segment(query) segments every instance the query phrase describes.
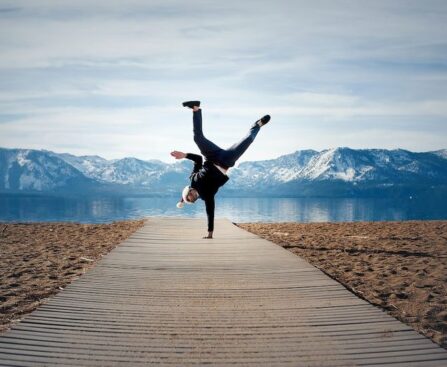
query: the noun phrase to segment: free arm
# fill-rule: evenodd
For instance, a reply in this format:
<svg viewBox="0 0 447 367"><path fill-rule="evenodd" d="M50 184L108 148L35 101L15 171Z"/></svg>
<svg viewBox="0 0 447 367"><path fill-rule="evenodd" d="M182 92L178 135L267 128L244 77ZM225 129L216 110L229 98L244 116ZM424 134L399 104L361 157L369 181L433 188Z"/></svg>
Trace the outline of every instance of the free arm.
<svg viewBox="0 0 447 367"><path fill-rule="evenodd" d="M198 172L202 167L203 161L203 160L202 156L190 153L186 153L185 158L192 160L194 163L194 165L192 173Z"/></svg>
<svg viewBox="0 0 447 367"><path fill-rule="evenodd" d="M173 150L170 154L177 159L181 159L186 158L192 160L194 163L194 165L192 173L198 172L202 166L203 159L202 156L190 153L186 153L179 151Z"/></svg>

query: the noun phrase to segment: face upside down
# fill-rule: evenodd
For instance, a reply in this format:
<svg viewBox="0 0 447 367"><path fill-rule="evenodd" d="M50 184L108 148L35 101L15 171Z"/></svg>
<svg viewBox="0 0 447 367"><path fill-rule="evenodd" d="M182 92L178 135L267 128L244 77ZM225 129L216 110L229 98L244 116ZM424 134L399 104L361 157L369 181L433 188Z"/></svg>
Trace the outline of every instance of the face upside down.
<svg viewBox="0 0 447 367"><path fill-rule="evenodd" d="M198 199L199 195L198 191L195 189L194 188L190 188L189 192L187 196L187 200L191 203L193 203Z"/></svg>

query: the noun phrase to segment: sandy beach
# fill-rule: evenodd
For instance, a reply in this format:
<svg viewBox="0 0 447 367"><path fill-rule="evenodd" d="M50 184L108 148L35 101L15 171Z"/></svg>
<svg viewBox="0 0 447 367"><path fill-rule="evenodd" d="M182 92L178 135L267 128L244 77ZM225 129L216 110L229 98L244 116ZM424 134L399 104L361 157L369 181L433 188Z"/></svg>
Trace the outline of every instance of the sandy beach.
<svg viewBox="0 0 447 367"><path fill-rule="evenodd" d="M407 221L405 222L362 222L340 223L244 223L239 226L273 242L304 258L310 263L341 283L355 294L371 303L384 309L390 314L430 338L447 349L447 221Z"/></svg>
<svg viewBox="0 0 447 367"><path fill-rule="evenodd" d="M0 332L6 330L14 322L18 321L24 315L32 311L49 297L57 293L92 267L103 256L143 225L143 220L136 221L122 221L109 224L51 223L20 223L14 224L0 223Z"/></svg>

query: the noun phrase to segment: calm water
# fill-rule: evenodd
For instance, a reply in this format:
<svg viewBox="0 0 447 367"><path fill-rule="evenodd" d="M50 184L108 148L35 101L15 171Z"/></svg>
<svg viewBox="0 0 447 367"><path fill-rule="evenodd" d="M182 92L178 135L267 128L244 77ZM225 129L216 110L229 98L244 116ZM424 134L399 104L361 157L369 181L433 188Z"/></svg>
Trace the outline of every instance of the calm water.
<svg viewBox="0 0 447 367"><path fill-rule="evenodd" d="M216 197L216 218L225 217L234 222L263 221L268 222L291 221L308 222L337 221L379 221L429 219L447 219L447 200L431 199L367 199L277 198L224 198ZM148 216L178 216L205 217L205 209L202 199L193 205L185 205L182 210L175 207L177 198L151 198L147 197L139 198L134 197L120 198L87 198L31 197L0 195L0 221L65 221L88 222L109 222L117 220L141 218Z"/></svg>

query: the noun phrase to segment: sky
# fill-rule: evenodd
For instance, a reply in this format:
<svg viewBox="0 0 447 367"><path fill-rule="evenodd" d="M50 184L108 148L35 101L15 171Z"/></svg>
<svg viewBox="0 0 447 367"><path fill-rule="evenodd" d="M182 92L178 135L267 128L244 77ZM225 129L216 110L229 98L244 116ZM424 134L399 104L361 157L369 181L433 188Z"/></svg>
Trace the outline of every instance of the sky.
<svg viewBox="0 0 447 367"><path fill-rule="evenodd" d="M380 0L242 1L105 0L93 1L0 0L0 147L42 149L81 155L98 155L110 159L133 157L173 162L172 150L199 153L192 137L192 112L181 105L184 100L202 100L204 134L222 148L227 148L244 136L252 123L267 113L273 118L262 130L240 161L270 159L302 149L322 150L336 147L402 149L428 151L447 148L447 1Z"/></svg>

